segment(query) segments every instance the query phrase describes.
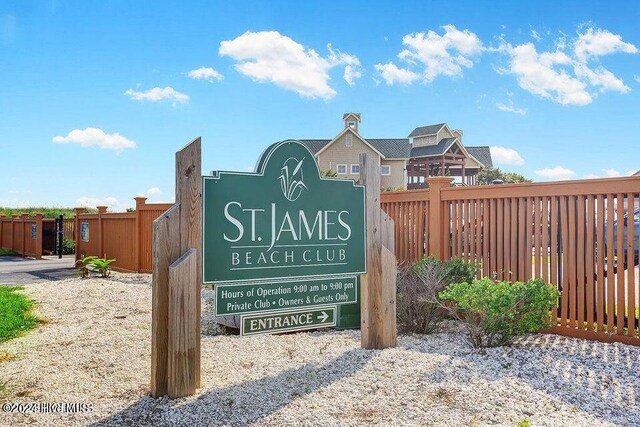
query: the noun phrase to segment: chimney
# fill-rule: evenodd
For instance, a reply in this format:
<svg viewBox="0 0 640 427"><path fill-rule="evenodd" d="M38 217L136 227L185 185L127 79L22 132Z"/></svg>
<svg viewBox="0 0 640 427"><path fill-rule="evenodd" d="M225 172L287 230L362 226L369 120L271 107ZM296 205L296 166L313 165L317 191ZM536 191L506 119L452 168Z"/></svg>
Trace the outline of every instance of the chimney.
<svg viewBox="0 0 640 427"><path fill-rule="evenodd" d="M457 130L453 130L453 133L460 141L462 144L463 136L463 131L459 129L455 129Z"/></svg>

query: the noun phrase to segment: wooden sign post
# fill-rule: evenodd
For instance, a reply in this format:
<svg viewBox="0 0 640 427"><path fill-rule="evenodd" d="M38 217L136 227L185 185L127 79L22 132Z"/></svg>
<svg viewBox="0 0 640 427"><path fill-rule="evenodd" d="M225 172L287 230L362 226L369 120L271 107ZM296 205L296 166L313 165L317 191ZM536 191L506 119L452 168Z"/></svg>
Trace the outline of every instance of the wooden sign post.
<svg viewBox="0 0 640 427"><path fill-rule="evenodd" d="M364 153L360 157L360 183L365 185L366 213L367 274L361 275L361 347L368 349L382 349L396 346L397 342L396 309L396 286L397 270L394 252L394 222L380 207L380 168L377 162L371 157Z"/></svg>
<svg viewBox="0 0 640 427"><path fill-rule="evenodd" d="M201 265L202 236L201 221L201 141L199 137L176 153L176 195L175 204L153 223L153 232L152 336L151 395L157 397L167 394L172 398L187 396L195 393L195 389L200 387L200 325L202 272Z"/></svg>

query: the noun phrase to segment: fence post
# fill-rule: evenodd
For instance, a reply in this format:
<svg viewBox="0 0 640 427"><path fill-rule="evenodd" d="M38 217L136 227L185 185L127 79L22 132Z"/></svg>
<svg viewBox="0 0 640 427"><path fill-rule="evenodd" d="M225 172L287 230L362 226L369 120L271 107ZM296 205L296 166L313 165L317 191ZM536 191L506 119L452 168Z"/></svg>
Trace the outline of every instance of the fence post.
<svg viewBox="0 0 640 427"><path fill-rule="evenodd" d="M36 221L36 226L35 259L42 259L42 251L43 229L43 213L35 213Z"/></svg>
<svg viewBox="0 0 640 427"><path fill-rule="evenodd" d="M17 219L19 215L17 214L12 214L11 231L11 248L12 250L17 252L17 246L15 240L16 233L15 230L15 224Z"/></svg>
<svg viewBox="0 0 640 427"><path fill-rule="evenodd" d="M98 257L106 258L106 254L104 253L103 240L103 224L102 215L107 212L107 206L97 206L98 214L98 246L99 250Z"/></svg>
<svg viewBox="0 0 640 427"><path fill-rule="evenodd" d="M4 218L7 216L3 215L0 215L0 248L3 248L3 224Z"/></svg>
<svg viewBox="0 0 640 427"><path fill-rule="evenodd" d="M446 244L449 240L449 224L444 224L444 219L442 202L441 197L441 189L449 187L453 179L449 177L427 177L429 185L429 207L428 226L430 254L441 260L445 259L445 252Z"/></svg>
<svg viewBox="0 0 640 427"><path fill-rule="evenodd" d="M135 238L134 242L135 266L135 271L139 273L140 271L140 243L141 239L140 235L142 231L141 228L141 211L144 207L146 203L147 198L140 196L134 198L136 205L135 211L136 215L135 222Z"/></svg>
<svg viewBox="0 0 640 427"><path fill-rule="evenodd" d="M75 215L74 234L76 248L75 255L75 259L76 263L81 258L81 254L79 248L81 240L80 221L80 217L79 219L80 214L85 213L85 208L74 208Z"/></svg>
<svg viewBox="0 0 640 427"><path fill-rule="evenodd" d="M26 257L26 238L27 234L26 227L26 220L28 219L29 215L28 213L22 213L21 217L22 223L22 254L21 252L22 257Z"/></svg>

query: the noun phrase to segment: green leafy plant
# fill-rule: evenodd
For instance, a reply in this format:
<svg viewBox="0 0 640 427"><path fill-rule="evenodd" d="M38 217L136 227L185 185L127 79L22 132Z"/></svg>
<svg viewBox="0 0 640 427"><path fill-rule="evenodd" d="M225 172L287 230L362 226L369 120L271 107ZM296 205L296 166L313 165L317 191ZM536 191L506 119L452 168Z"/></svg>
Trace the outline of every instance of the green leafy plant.
<svg viewBox="0 0 640 427"><path fill-rule="evenodd" d="M76 253L75 252L75 241L71 239L64 239L63 242L62 248L62 252L64 255L68 255Z"/></svg>
<svg viewBox="0 0 640 427"><path fill-rule="evenodd" d="M76 263L76 272L79 277L83 278L87 278L91 275L88 267L91 261L98 258L95 256L86 256L81 255L81 257Z"/></svg>
<svg viewBox="0 0 640 427"><path fill-rule="evenodd" d="M82 258L76 262L76 269L79 277L85 278L89 277L91 271L99 273L101 277L105 278L110 276L111 270L111 264L117 260L115 259L111 259L99 258L96 256L87 256Z"/></svg>
<svg viewBox="0 0 640 427"><path fill-rule="evenodd" d="M91 261L89 265L90 268L99 273L101 277L105 278L110 276L111 270L110 264L116 261L116 259L112 259L96 258Z"/></svg>
<svg viewBox="0 0 640 427"><path fill-rule="evenodd" d="M516 337L528 333L533 333L550 326L550 310L557 306L559 293L556 288L547 284L541 279L512 283L501 281L495 282L488 278L467 282L455 283L447 286L439 295L449 313L464 325L468 341L474 348L493 347L511 344Z"/></svg>

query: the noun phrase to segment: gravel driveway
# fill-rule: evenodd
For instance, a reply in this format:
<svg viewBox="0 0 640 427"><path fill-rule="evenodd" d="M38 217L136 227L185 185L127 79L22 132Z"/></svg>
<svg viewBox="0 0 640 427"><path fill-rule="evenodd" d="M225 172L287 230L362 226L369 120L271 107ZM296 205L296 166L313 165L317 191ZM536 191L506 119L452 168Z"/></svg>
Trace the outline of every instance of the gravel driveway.
<svg viewBox="0 0 640 427"><path fill-rule="evenodd" d="M202 343L202 387L195 396L174 401L149 398L151 292L148 275L116 275L113 279L72 280L26 285L26 291L41 303L37 312L49 322L24 337L0 345L0 355L8 353L16 359L0 362L0 379L5 385L2 402L91 402L93 411L79 414L1 414L0 424L10 426L45 425L169 425L184 426L211 425L415 425L428 426L497 425L514 426L526 419L534 426L640 425L640 348L618 344L606 344L548 335L533 335L520 340L513 347L491 349L485 354L474 353L449 325L449 331L428 336L400 336L398 348L381 351L360 350L358 331L329 331L270 336L241 337L215 334L219 331L211 321L210 291L204 292L203 338Z"/></svg>

